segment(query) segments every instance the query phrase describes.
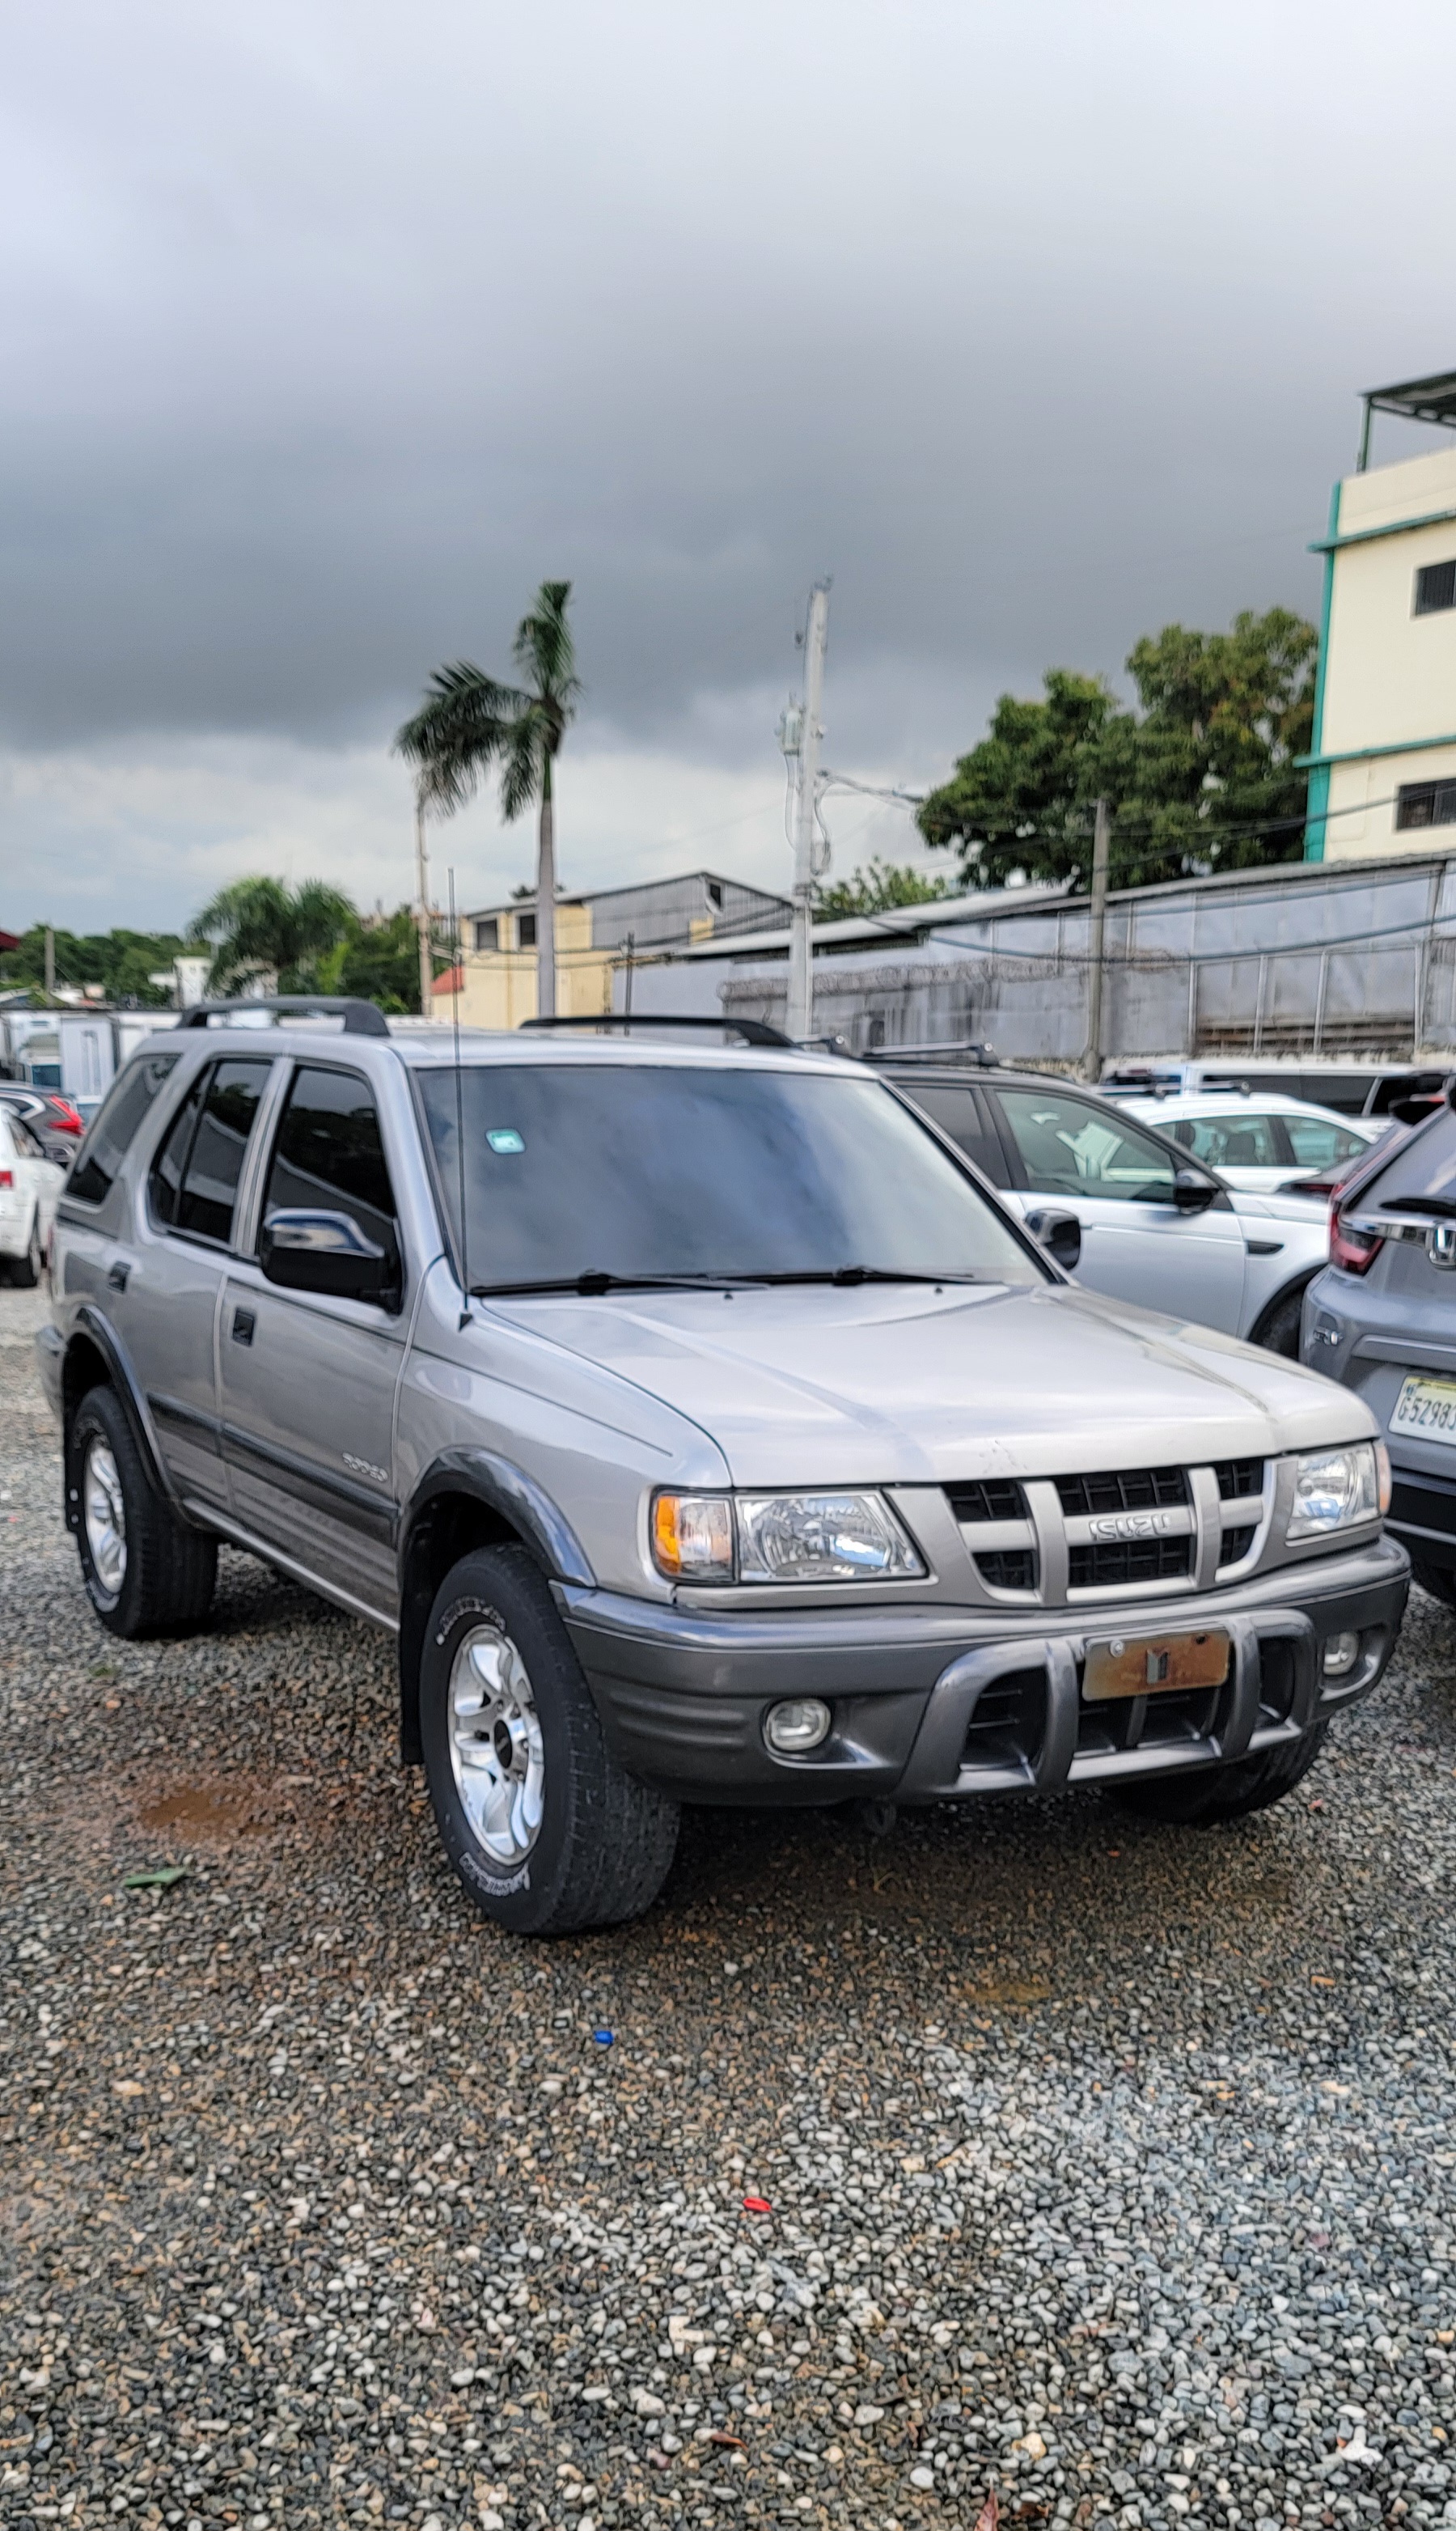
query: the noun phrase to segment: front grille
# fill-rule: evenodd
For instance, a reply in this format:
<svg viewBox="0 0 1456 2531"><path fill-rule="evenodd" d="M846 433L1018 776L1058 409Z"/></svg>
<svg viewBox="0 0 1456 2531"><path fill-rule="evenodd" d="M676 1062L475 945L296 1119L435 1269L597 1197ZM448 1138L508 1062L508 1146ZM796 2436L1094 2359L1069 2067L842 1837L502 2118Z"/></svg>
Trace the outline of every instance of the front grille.
<svg viewBox="0 0 1456 2531"><path fill-rule="evenodd" d="M975 1557L977 1571L989 1589L1033 1592L1036 1584L1036 1554L1030 1548L982 1551Z"/></svg>
<svg viewBox="0 0 1456 2531"><path fill-rule="evenodd" d="M1163 1693L1149 1698L1100 1701L1080 1708L1078 1749L1081 1755L1102 1755L1135 1747L1171 1746L1204 1739L1214 1727L1221 1688Z"/></svg>
<svg viewBox="0 0 1456 2531"><path fill-rule="evenodd" d="M1189 1501L1186 1476L1182 1467L1165 1467L1153 1469L1058 1478L1055 1482L1063 1512L1069 1516L1109 1514L1183 1506Z"/></svg>
<svg viewBox="0 0 1456 2531"><path fill-rule="evenodd" d="M1192 1572L1193 1538L1187 1537L1072 1547L1069 1555L1069 1584L1072 1589L1105 1588L1187 1577Z"/></svg>
<svg viewBox="0 0 1456 2531"><path fill-rule="evenodd" d="M1219 1559L1220 1569L1240 1561L1251 1551L1257 1533L1256 1525L1224 1530Z"/></svg>
<svg viewBox="0 0 1456 2531"><path fill-rule="evenodd" d="M1035 1764L1044 1728L1045 1679L1043 1670L1028 1668L993 1680L981 1691L967 1732L961 1763L964 1768L1013 1765L1018 1763Z"/></svg>
<svg viewBox="0 0 1456 2531"><path fill-rule="evenodd" d="M1265 1465L1261 1459L1245 1458L1214 1463L1213 1470L1220 1498L1224 1500L1240 1499L1261 1494Z"/></svg>
<svg viewBox="0 0 1456 2531"><path fill-rule="evenodd" d="M1026 1500L1021 1485L1013 1481L975 1481L947 1488L947 1498L954 1516L959 1523L975 1523L1026 1518Z"/></svg>

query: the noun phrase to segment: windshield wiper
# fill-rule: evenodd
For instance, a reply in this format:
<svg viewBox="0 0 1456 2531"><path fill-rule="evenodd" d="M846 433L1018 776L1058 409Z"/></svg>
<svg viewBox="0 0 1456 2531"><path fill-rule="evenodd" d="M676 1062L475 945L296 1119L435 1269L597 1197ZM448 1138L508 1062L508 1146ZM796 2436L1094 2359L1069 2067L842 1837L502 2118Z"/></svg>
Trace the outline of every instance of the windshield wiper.
<svg viewBox="0 0 1456 2531"><path fill-rule="evenodd" d="M728 1281L749 1279L741 1276L686 1272L671 1274L618 1274L602 1269L586 1269L574 1276L504 1281L471 1286L472 1297L481 1298L512 1295L568 1294L593 1296L615 1290L698 1290L715 1288Z"/></svg>
<svg viewBox="0 0 1456 2531"><path fill-rule="evenodd" d="M579 1275L472 1285L472 1298L564 1294L593 1296L619 1290L713 1290L730 1284L856 1286L867 1283L938 1285L975 1282L980 1278L970 1274L922 1272L854 1265L834 1268L684 1272L663 1274L618 1274L602 1269L584 1269Z"/></svg>

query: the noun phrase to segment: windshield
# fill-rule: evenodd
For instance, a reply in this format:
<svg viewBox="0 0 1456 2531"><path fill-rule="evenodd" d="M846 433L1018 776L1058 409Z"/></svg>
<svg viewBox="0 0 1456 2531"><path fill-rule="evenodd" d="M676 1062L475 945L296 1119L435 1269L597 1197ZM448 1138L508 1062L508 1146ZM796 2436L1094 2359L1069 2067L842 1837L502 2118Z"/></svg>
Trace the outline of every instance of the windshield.
<svg viewBox="0 0 1456 2531"><path fill-rule="evenodd" d="M553 1064L465 1067L461 1076L470 1281L476 1287L575 1280L584 1273L629 1278L830 1274L851 1268L1029 1283L1041 1279L1039 1266L936 1141L878 1081L770 1069ZM443 1190L458 1234L457 1077L452 1069L421 1073L421 1093Z"/></svg>

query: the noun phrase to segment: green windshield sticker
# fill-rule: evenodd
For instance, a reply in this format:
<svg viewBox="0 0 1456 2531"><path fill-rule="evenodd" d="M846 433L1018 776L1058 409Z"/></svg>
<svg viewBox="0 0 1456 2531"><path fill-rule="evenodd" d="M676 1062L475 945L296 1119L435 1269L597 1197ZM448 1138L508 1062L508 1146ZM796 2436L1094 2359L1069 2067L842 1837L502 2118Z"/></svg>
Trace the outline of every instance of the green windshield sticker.
<svg viewBox="0 0 1456 2531"><path fill-rule="evenodd" d="M526 1148L523 1136L514 1128L487 1129L486 1140L492 1151L501 1154L522 1153Z"/></svg>

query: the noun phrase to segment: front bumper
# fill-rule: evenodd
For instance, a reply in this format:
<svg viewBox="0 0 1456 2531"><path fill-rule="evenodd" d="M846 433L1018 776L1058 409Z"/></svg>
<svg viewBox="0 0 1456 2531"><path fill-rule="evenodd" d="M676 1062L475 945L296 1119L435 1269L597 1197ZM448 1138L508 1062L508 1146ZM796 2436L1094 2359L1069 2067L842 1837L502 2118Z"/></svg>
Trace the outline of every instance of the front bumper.
<svg viewBox="0 0 1456 2531"><path fill-rule="evenodd" d="M1007 1790L1042 1791L1217 1765L1304 1736L1326 1715L1368 1696L1387 1663L1405 1606L1410 1571L1404 1547L1386 1540L1204 1595L1097 1610L1094 1624L1047 1621L1047 1612L899 1607L718 1615L558 1584L557 1600L614 1752L633 1772L681 1799L709 1804L818 1806L866 1796L916 1804ZM1223 1687L1086 1705L1080 1691L1087 1640L1210 1626L1227 1628L1235 1653ZM764 1743L763 1715L777 1700L820 1696L834 1713L829 1738L812 1756L781 1758ZM1324 1638L1356 1632L1361 1654L1350 1674L1325 1682L1319 1665Z"/></svg>

